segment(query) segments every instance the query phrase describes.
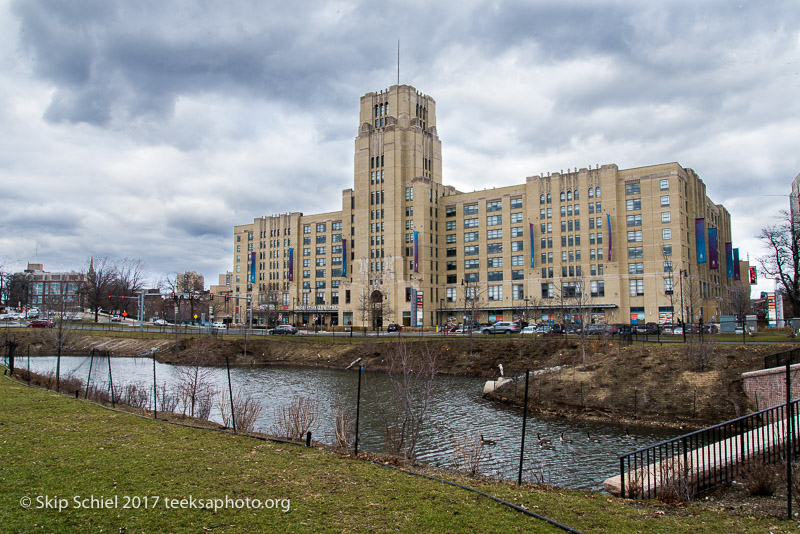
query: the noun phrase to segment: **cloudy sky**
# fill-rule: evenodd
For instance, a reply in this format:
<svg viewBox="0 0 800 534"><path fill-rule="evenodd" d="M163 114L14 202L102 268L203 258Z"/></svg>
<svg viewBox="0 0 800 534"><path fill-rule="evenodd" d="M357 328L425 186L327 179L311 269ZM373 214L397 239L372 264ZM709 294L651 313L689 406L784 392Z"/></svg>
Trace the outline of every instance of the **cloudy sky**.
<svg viewBox="0 0 800 534"><path fill-rule="evenodd" d="M700 173L713 201L724 204L732 214L734 239L744 254L760 255L756 236L772 215L787 207L790 182L800 171L800 12L795 1L748 2L718 1L494 1L316 2L226 1L0 0L0 262L17 269L36 258L50 269L82 269L90 255L144 259L154 280L174 271L197 270L211 283L231 266L231 228L259 216L288 211L311 213L340 209L341 190L352 186L353 141L357 132L359 96L394 85L397 79L397 40L401 48L400 79L437 100L438 132L443 144L443 180L463 191L519 183L531 174L612 162L623 168L675 161Z"/></svg>

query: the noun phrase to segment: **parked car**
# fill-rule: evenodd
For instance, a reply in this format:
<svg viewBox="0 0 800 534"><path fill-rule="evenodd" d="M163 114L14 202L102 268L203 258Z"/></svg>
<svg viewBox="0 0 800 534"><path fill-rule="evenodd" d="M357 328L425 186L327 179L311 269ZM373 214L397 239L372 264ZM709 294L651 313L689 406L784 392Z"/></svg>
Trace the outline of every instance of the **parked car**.
<svg viewBox="0 0 800 534"><path fill-rule="evenodd" d="M675 326L674 324L670 322L666 322L661 325L661 333L664 334L672 334L674 331Z"/></svg>
<svg viewBox="0 0 800 534"><path fill-rule="evenodd" d="M449 325L451 326L446 326L441 330L445 333L455 333L458 327L454 325Z"/></svg>
<svg viewBox="0 0 800 534"><path fill-rule="evenodd" d="M28 325L28 327L39 328L52 328L56 325L53 319L36 319L38 320L31 321Z"/></svg>
<svg viewBox="0 0 800 534"><path fill-rule="evenodd" d="M164 319L155 319L152 323L156 326L167 326L168 324L168 322Z"/></svg>
<svg viewBox="0 0 800 534"><path fill-rule="evenodd" d="M274 328L268 331L270 335L294 335L297 333L297 329L291 325L279 325Z"/></svg>
<svg viewBox="0 0 800 534"><path fill-rule="evenodd" d="M559 333L557 334L565 333L566 329L565 330L565 325L557 323L551 325L551 333Z"/></svg>
<svg viewBox="0 0 800 534"><path fill-rule="evenodd" d="M212 328L215 329L224 329L227 327L226 326L223 322L217 321L212 324Z"/></svg>
<svg viewBox="0 0 800 534"><path fill-rule="evenodd" d="M547 334L551 332L552 330L551 325L547 324L540 324L536 326L536 332L542 334Z"/></svg>
<svg viewBox="0 0 800 534"><path fill-rule="evenodd" d="M115 315L111 317L111 322L121 322L122 318L122 317L118 315Z"/></svg>
<svg viewBox="0 0 800 534"><path fill-rule="evenodd" d="M536 326L534 325L531 325L524 327L520 333L523 334L537 334L538 330Z"/></svg>
<svg viewBox="0 0 800 534"><path fill-rule="evenodd" d="M397 332L401 331L403 327L400 324L392 323L387 326L387 331L388 333Z"/></svg>
<svg viewBox="0 0 800 534"><path fill-rule="evenodd" d="M482 334L489 334L504 333L506 334L519 333L520 329L518 324L513 322L499 321L490 326L484 326L481 330Z"/></svg>

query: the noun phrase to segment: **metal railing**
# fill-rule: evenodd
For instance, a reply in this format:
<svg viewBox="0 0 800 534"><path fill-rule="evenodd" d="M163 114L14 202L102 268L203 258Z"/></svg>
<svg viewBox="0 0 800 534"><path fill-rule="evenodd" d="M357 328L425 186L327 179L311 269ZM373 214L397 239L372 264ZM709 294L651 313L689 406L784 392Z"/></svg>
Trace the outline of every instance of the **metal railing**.
<svg viewBox="0 0 800 534"><path fill-rule="evenodd" d="M800 349L793 349L788 351L766 356L764 358L764 369L768 369L786 366L787 364L792 365L800 363Z"/></svg>
<svg viewBox="0 0 800 534"><path fill-rule="evenodd" d="M790 435L786 427L789 420L786 404L782 404L619 456L621 497L654 498L666 491L678 491L681 496L689 498L735 479L739 475L752 469L754 465L766 465L785 461L789 452L792 459L800 456L800 446L797 433L798 426L796 421L790 421ZM796 420L799 400L791 401L789 414ZM787 441L791 442L791 451L787 450ZM791 440L786 440L789 435L793 436Z"/></svg>

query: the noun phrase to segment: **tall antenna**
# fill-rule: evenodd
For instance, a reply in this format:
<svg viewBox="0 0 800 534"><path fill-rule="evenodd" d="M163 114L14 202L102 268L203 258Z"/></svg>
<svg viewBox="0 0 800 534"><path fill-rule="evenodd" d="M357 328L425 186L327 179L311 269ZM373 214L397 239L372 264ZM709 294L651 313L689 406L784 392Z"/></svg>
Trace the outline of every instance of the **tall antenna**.
<svg viewBox="0 0 800 534"><path fill-rule="evenodd" d="M400 82L400 41L398 38L397 57L397 83L399 86Z"/></svg>

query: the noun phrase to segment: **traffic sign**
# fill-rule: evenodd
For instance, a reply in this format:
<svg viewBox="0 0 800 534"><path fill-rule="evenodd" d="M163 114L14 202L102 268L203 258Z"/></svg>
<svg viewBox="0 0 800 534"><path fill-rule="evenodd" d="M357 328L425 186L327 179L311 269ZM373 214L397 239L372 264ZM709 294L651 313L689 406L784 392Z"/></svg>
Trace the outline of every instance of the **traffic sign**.
<svg viewBox="0 0 800 534"><path fill-rule="evenodd" d="M123 311L122 315L124 316L122 317L127 317L127 315L128 315L126 311Z"/></svg>

